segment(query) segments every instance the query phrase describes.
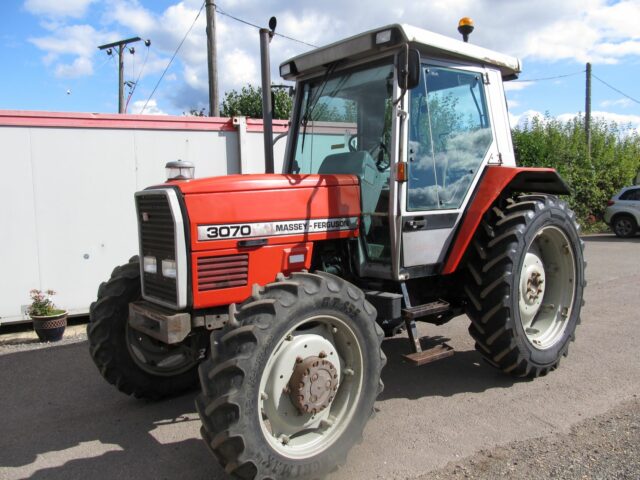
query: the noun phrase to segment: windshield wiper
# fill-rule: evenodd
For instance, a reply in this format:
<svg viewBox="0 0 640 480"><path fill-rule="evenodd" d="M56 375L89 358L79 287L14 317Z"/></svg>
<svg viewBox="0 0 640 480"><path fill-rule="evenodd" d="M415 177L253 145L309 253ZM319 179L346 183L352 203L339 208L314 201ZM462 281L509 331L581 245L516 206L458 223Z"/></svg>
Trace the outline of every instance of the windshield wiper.
<svg viewBox="0 0 640 480"><path fill-rule="evenodd" d="M305 113L301 121L303 128L302 137L301 152L304 152L304 146L308 122L312 119L312 114L328 82L329 77L335 69L337 62L333 62L327 69L321 81L321 83L312 99L310 95L307 96L307 101L305 107Z"/></svg>

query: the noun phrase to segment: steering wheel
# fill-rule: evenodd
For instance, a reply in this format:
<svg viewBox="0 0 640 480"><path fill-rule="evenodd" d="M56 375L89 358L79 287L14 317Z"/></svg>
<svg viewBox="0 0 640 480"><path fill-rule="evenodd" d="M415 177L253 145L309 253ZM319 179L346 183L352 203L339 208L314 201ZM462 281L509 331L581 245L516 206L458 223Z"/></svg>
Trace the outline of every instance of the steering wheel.
<svg viewBox="0 0 640 480"><path fill-rule="evenodd" d="M384 143L380 141L375 145L368 150L371 157L375 159L376 166L379 171L382 172L386 171L390 166L388 149ZM348 143L348 148L350 152L355 152L360 150L357 147L357 135L354 134L349 137ZM385 153L387 158L385 160Z"/></svg>

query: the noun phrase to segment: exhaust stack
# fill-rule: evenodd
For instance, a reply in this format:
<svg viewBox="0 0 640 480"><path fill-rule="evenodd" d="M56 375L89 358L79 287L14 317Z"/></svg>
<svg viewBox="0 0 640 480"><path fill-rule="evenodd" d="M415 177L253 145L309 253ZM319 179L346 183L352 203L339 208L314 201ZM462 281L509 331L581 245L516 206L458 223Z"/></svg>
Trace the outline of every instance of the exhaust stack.
<svg viewBox="0 0 640 480"><path fill-rule="evenodd" d="M273 129L272 125L273 111L271 93L270 62L269 44L274 34L277 22L275 17L271 17L269 21L269 29L261 28L259 32L260 38L261 69L262 89L262 108L263 116L264 138L265 168L265 173L274 173L273 140Z"/></svg>

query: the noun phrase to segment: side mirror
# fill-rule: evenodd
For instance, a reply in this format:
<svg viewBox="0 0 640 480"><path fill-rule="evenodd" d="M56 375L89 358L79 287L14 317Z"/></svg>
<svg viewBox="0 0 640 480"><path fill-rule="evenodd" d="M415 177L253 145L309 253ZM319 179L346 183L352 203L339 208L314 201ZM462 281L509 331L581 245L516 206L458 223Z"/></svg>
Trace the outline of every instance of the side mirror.
<svg viewBox="0 0 640 480"><path fill-rule="evenodd" d="M421 64L419 51L415 48L409 49L404 49L398 54L396 62L396 68L399 86L403 90L408 90L414 88L419 84L420 80Z"/></svg>

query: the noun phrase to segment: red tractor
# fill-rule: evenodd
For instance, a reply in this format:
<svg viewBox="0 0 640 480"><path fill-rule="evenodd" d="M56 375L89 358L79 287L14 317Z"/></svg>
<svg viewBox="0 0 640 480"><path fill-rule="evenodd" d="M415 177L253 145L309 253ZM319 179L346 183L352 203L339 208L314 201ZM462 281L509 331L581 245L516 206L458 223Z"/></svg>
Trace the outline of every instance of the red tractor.
<svg viewBox="0 0 640 480"><path fill-rule="evenodd" d="M361 34L293 58L280 66L281 77L296 82L296 93L282 174L236 175L192 180L192 170L178 163L168 182L135 193L139 233L139 256L114 270L110 280L100 286L88 329L91 354L102 375L124 393L147 398L167 397L201 385L196 404L202 423L202 437L227 472L239 478L317 478L344 462L349 449L359 440L382 387L383 338L407 331L407 363L419 365L453 354L446 344L424 350L415 326L418 321L439 325L466 313L477 350L489 364L515 377L538 377L556 368L567 351L579 321L585 283L583 249L574 213L557 196L571 193L554 169L516 168L502 81L516 79L521 64L514 58L410 26L392 25Z"/></svg>

